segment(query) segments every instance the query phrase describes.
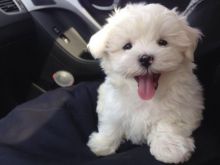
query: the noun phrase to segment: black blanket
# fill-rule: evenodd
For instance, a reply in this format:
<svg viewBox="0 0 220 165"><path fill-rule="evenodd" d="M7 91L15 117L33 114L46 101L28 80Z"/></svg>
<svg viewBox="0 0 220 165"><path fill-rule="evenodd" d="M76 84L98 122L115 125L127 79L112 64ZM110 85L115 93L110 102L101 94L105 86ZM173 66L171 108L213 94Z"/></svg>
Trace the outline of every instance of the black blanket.
<svg viewBox="0 0 220 165"><path fill-rule="evenodd" d="M149 152L149 147L146 145L139 146L126 142L121 145L116 154L104 157L96 157L89 149L86 145L89 136L91 132L97 129L97 116L95 111L96 107L97 93L97 89L100 83L98 82L94 82L90 83L84 83L72 88L62 88L47 93L35 99L17 107L8 115L0 121L0 165L79 165L83 164L90 165L117 165L121 164L138 165L159 165L164 164L154 159L154 158ZM191 159L185 164L192 165L211 165L220 164L219 160L220 156L219 150L220 148L218 133L209 128L203 124L194 134L196 144L197 148Z"/></svg>

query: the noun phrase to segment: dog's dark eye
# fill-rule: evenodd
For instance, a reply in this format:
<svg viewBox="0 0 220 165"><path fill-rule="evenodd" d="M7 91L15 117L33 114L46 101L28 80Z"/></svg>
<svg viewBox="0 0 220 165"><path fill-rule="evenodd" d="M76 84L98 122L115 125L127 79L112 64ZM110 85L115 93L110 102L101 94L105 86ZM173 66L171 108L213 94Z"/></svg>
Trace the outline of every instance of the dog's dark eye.
<svg viewBox="0 0 220 165"><path fill-rule="evenodd" d="M167 41L163 39L159 39L157 42L159 46L167 46L168 42Z"/></svg>
<svg viewBox="0 0 220 165"><path fill-rule="evenodd" d="M132 44L129 42L130 43L126 43L123 47L124 50L128 50L132 48Z"/></svg>

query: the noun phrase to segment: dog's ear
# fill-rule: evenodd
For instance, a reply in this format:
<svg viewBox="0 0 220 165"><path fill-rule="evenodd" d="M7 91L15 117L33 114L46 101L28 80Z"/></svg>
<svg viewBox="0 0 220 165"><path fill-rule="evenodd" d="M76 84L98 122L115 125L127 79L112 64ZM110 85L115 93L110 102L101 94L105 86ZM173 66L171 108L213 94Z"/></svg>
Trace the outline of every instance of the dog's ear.
<svg viewBox="0 0 220 165"><path fill-rule="evenodd" d="M187 17L184 15L178 12L176 7L171 10L179 17L180 22L182 22L183 30L185 32L182 37L183 40L182 41L186 43L181 43L186 46L186 48L184 54L187 59L193 62L194 60L194 52L197 46L199 39L201 39L202 35L202 33L199 29L195 28L194 28L190 26L189 25L187 21Z"/></svg>
<svg viewBox="0 0 220 165"><path fill-rule="evenodd" d="M202 34L201 31L195 28L193 28L188 25L186 25L185 28L186 34L188 38L189 42L188 46L187 47L187 48L184 53L185 53L186 58L191 61L194 61L194 52L197 46L199 39L201 39Z"/></svg>
<svg viewBox="0 0 220 165"><path fill-rule="evenodd" d="M197 46L198 42L201 38L203 34L202 33L199 29L191 27L188 23L187 18L186 16L182 14L177 12L176 8L175 7L172 11L179 17L179 21L180 21L182 25L182 29L180 33L181 35L181 44L185 47L184 50L184 56L189 60L193 62L194 60L194 52Z"/></svg>
<svg viewBox="0 0 220 165"><path fill-rule="evenodd" d="M109 35L109 30L107 26L109 25L105 25L102 29L97 32L91 37L89 42L88 45L87 44L89 50L94 58L97 59L102 58L106 53L107 42Z"/></svg>

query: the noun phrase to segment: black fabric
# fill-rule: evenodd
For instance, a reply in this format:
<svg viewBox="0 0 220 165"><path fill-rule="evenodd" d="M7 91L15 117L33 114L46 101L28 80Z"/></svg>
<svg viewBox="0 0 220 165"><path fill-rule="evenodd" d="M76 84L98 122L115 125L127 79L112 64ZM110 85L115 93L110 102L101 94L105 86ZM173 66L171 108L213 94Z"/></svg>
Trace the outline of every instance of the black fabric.
<svg viewBox="0 0 220 165"><path fill-rule="evenodd" d="M74 89L58 89L48 93L38 98L17 107L5 118L0 121L0 164L76 164L94 158L94 155L90 153L88 149L85 145L88 136L96 126L96 117L94 109L95 109L96 90L97 84L91 84L88 88L84 83Z"/></svg>
<svg viewBox="0 0 220 165"><path fill-rule="evenodd" d="M89 149L86 145L89 136L91 132L97 129L97 116L95 110L96 108L97 92L96 92L100 82L92 82L90 83L84 83L72 88L64 88L49 92L35 99L17 107L6 117L0 121L0 164L5 165L85 165L120 165L124 164L135 165L162 165L162 163L154 159L154 158L149 152L149 147L146 145L139 146L126 142L121 145L116 154L104 157L96 157ZM220 164L220 158L219 149L220 149L218 133L203 125L194 134L197 148L189 162L185 163L187 165L206 165L215 164Z"/></svg>

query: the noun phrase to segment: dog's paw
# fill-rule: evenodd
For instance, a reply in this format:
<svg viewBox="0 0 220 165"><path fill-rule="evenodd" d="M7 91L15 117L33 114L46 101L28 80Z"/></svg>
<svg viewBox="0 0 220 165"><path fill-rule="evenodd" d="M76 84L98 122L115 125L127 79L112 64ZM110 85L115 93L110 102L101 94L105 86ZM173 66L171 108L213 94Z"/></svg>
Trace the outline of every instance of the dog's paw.
<svg viewBox="0 0 220 165"><path fill-rule="evenodd" d="M91 134L88 142L87 145L91 150L94 153L98 156L104 156L109 155L115 153L116 150L118 146L116 142L113 141L115 140L111 138L113 137L107 137L102 134L94 132L94 133Z"/></svg>
<svg viewBox="0 0 220 165"><path fill-rule="evenodd" d="M164 136L156 137L155 140L154 138L150 145L150 150L151 154L155 156L156 159L165 163L175 163L175 164L184 162L188 160L191 156L191 155L195 148L193 139L175 135L168 135Z"/></svg>

